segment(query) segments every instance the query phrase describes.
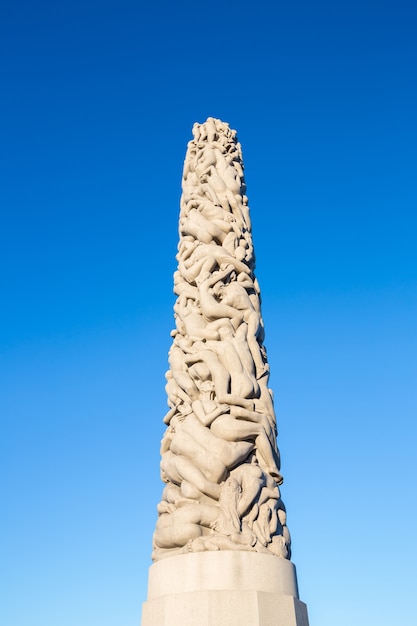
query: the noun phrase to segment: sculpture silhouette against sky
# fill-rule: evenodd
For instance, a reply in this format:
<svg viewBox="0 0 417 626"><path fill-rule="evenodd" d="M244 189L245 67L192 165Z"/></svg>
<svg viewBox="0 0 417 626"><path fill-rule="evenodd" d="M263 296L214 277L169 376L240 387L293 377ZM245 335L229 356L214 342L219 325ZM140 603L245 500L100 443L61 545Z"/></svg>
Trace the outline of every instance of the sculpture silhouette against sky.
<svg viewBox="0 0 417 626"><path fill-rule="evenodd" d="M161 478L166 483L159 506L152 556L155 561L184 553L225 550L248 551L268 554L272 557L290 558L290 537L286 522L286 514L279 487L282 482L279 454L276 442L276 422L271 391L268 386L269 368L263 343L264 335L259 286L254 274L255 261L241 150L234 130L219 120L209 117L204 124L195 124L193 128L194 139L189 143L184 166L179 227L178 268L174 276L174 288L177 298L174 308L176 327L172 332L173 342L170 351L166 387L169 409L164 419L167 426L161 445Z"/></svg>

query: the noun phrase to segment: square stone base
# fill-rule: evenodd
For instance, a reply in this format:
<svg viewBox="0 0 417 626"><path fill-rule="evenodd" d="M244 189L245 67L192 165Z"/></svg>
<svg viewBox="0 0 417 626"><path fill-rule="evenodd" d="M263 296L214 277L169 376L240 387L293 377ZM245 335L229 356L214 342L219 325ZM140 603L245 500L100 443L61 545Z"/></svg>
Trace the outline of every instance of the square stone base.
<svg viewBox="0 0 417 626"><path fill-rule="evenodd" d="M142 626L308 626L307 608L305 604L291 596L275 596L269 593L250 591L214 591L196 592L165 596L156 600L146 601L143 606Z"/></svg>
<svg viewBox="0 0 417 626"><path fill-rule="evenodd" d="M298 599L295 567L291 562L273 556L248 552L218 551L220 552L206 552L172 557L156 563L150 567L148 600L143 604L142 626L308 626L307 606Z"/></svg>

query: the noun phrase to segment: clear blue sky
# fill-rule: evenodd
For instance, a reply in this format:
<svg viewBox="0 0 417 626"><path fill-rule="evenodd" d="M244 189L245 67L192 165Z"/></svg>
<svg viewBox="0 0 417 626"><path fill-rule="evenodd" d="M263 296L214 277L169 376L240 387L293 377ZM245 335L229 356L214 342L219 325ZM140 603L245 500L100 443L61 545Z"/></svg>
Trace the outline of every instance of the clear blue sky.
<svg viewBox="0 0 417 626"><path fill-rule="evenodd" d="M117 0L5 1L0 21L1 258L1 500L2 600L0 621L3 626L138 626L146 589L152 537L162 485L159 481L159 446L166 407L164 381L173 317L172 274L174 270L182 163L193 123L215 115L236 128L243 147L271 374L276 401L285 482L282 491L287 507L302 600L308 603L311 626L414 626L417 622L415 595L417 547L416 444L416 323L417 7L411 0L210 2Z"/></svg>

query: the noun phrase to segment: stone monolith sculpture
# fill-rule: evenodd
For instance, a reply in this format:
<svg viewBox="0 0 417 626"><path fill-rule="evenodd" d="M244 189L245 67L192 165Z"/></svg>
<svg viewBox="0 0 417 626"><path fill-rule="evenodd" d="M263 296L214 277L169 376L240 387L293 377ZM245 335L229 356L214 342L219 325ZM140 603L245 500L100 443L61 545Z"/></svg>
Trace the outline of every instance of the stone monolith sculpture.
<svg viewBox="0 0 417 626"><path fill-rule="evenodd" d="M161 477L166 485L162 493L154 536L148 595L143 611L142 626L308 626L306 606L298 599L295 569L290 560L290 536L286 522L286 512L279 489L282 482L272 390L268 387L269 368L264 345L264 327L261 312L259 285L254 274L255 261L241 150L234 130L220 120L208 117L207 122L193 126L194 139L189 143L184 166L179 226L178 269L174 275L174 292L178 296L174 307L175 326L166 377L166 389L169 409L164 418L167 427L161 443Z"/></svg>

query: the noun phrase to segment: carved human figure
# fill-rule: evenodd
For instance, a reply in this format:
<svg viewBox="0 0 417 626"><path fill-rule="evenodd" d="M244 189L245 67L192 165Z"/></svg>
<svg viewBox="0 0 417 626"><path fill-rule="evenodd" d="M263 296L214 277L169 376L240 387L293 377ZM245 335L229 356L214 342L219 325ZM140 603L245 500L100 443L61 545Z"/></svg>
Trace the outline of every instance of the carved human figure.
<svg viewBox="0 0 417 626"><path fill-rule="evenodd" d="M193 283L202 275L209 276L218 265L219 269L222 265L231 265L235 271L246 275L250 273L250 269L248 265L236 257L240 244L234 248L232 253L223 246L217 245L212 243L208 244L200 243L195 241L191 243L187 241L188 245L178 256L181 278L189 283ZM244 253L240 256L244 257Z"/></svg>
<svg viewBox="0 0 417 626"><path fill-rule="evenodd" d="M174 309L184 326L184 330L188 338L195 341L210 339L214 340L219 338L218 331L213 327L209 329L202 315L198 300L181 295L178 299Z"/></svg>
<svg viewBox="0 0 417 626"><path fill-rule="evenodd" d="M181 390L185 393L186 397L195 398L198 393L194 383L188 371L186 360L186 355L179 345L181 340L179 338L175 337L169 352L168 359L173 380L174 380L178 389L177 393L181 395L180 390ZM173 386L171 382L171 390Z"/></svg>
<svg viewBox="0 0 417 626"><path fill-rule="evenodd" d="M235 330L243 320L243 315L240 310L219 301L215 296L216 291L212 288L216 285L217 292L219 290L224 278L230 274L231 269L229 267L224 270L215 272L211 275L204 276L198 284L200 305L203 315L207 321L212 321L221 318L229 318Z"/></svg>
<svg viewBox="0 0 417 626"><path fill-rule="evenodd" d="M261 312L259 286L254 273L255 261L241 150L235 131L219 120L209 118L204 124L195 124L184 166L179 227L178 268L174 275L174 292L177 297L174 307L175 328L171 333L173 340L169 355L169 370L165 376L169 410L163 419L167 427L161 443L161 477L166 485L157 508L159 517L155 529L153 559L206 550L249 550L289 559L290 543L285 510L278 487L282 482L272 393L268 386L269 368L263 343L264 329Z"/></svg>
<svg viewBox="0 0 417 626"><path fill-rule="evenodd" d="M218 518L219 510L218 506L194 503L195 504L188 504L175 510L171 513L161 514L157 522L154 537L154 542L157 547L162 548L173 548L185 546L187 542L202 536Z"/></svg>
<svg viewBox="0 0 417 626"><path fill-rule="evenodd" d="M209 529L214 529L221 535L234 537L240 534L241 524L237 511L240 489L239 483L234 478L229 478L222 486L218 504L207 505L187 502L169 513L162 513L158 520L154 536L154 544L160 548L174 548L183 546L189 542L209 533Z"/></svg>
<svg viewBox="0 0 417 626"><path fill-rule="evenodd" d="M216 435L228 441L241 441L254 439L258 462L261 468L275 478L278 482L282 482L282 478L279 472L279 459L276 451L273 445L271 444L272 434L269 423L262 415L253 411L249 411L239 406L232 406L229 413L223 413L212 422L211 431Z"/></svg>
<svg viewBox="0 0 417 626"><path fill-rule="evenodd" d="M226 283L218 282L213 290L215 295L219 295L221 304L231 308L242 313L243 319L247 324L247 341L255 363L257 372L258 379L264 374L266 370L258 342L258 336L261 329L260 314L253 305L252 301L245 287L253 288L253 283L245 276L245 282L237 280ZM229 267L231 272L234 267Z"/></svg>
<svg viewBox="0 0 417 626"><path fill-rule="evenodd" d="M187 235L191 235L197 240L207 244L213 241L223 244L230 233L233 233L233 226L231 222L227 222L223 219L219 219L211 220L205 217L202 212L192 207L180 220L180 233ZM234 233L233 240L237 237Z"/></svg>
<svg viewBox="0 0 417 626"><path fill-rule="evenodd" d="M201 361L207 365L213 382L217 401L222 404L238 405L252 410L254 403L249 399L253 396L254 386L253 382L245 371L238 354L231 342L221 340L216 342L196 342L195 345L196 350L194 354L187 356L185 360L189 365Z"/></svg>
<svg viewBox="0 0 417 626"><path fill-rule="evenodd" d="M227 441L219 438L206 428L194 414L189 405L181 405L178 407L182 412L171 417L169 427L165 433L161 445L161 474L164 481L170 481L180 486L183 480L193 485L201 492L217 500L220 494L219 485L226 477L229 469L245 459L253 448L253 443L245 441ZM226 408L219 407L219 413Z"/></svg>

